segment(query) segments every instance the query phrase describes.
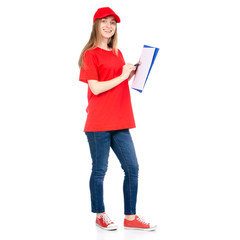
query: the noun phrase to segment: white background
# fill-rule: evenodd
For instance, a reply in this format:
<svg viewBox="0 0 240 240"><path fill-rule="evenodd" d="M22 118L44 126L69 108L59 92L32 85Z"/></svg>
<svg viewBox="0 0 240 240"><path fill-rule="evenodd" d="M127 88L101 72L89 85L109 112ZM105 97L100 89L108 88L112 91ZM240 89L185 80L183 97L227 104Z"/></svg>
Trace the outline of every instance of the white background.
<svg viewBox="0 0 240 240"><path fill-rule="evenodd" d="M239 239L240 213L239 175L240 145L240 93L240 46L239 24L240 20L238 1L204 0L199 1L187 0L110 1L52 0L30 1L2 0L0 6L0 24L1 28L0 47L0 186L0 239L85 239L118 239ZM136 120L137 128L131 131L134 140L140 166L138 205L138 213L148 220L153 220L158 226L158 231L151 233L142 233L123 230L123 201L122 190L123 172L117 159L112 152L110 156L109 169L105 179L105 198L106 210L110 216L119 226L119 231L107 233L95 228L95 215L90 212L90 197L88 185L91 168L91 161L87 141L83 131L86 116L87 96L87 86L78 81L79 71L77 64L80 53L90 34L93 15L98 7L109 6L120 16L122 21L118 26L119 46L127 62L137 63L143 44L159 47L160 50L143 94L131 90L133 106Z"/></svg>

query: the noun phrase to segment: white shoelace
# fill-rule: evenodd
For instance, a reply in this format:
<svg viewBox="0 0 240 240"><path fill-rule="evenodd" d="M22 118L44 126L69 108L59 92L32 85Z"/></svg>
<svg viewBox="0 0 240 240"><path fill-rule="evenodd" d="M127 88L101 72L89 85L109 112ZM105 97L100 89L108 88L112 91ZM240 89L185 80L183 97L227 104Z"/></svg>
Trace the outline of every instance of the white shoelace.
<svg viewBox="0 0 240 240"><path fill-rule="evenodd" d="M107 214L103 214L102 217L103 215L103 219L106 224L111 224L112 222L110 218L109 218Z"/></svg>
<svg viewBox="0 0 240 240"><path fill-rule="evenodd" d="M138 220L144 224L150 224L146 222L142 217L138 216L137 220Z"/></svg>

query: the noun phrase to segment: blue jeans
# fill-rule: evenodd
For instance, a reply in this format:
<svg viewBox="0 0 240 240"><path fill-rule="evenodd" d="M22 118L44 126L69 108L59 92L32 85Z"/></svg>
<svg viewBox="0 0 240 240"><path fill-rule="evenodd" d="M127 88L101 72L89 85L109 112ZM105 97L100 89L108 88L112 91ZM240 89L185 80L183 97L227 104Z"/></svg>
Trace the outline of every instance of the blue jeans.
<svg viewBox="0 0 240 240"><path fill-rule="evenodd" d="M123 130L110 131L100 132L86 132L89 144L92 161L92 171L90 179L90 184L91 202L92 212L96 213L100 213L105 212L105 208L103 200L103 183L105 175L107 170L108 164L108 160L110 148L113 150L120 162L123 170L125 174L123 186L124 200L124 215L132 215L136 214L137 188L138 190L138 172L139 168L134 146L130 133L128 129Z"/></svg>

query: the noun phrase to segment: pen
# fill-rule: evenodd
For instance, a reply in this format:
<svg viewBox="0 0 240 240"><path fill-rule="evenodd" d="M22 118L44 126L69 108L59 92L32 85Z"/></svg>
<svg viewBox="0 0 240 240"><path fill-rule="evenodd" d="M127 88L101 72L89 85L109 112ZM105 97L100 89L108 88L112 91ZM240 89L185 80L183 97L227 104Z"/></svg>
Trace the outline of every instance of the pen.
<svg viewBox="0 0 240 240"><path fill-rule="evenodd" d="M137 71L137 69L140 64L140 62L136 64L133 65L137 68L136 69L135 71Z"/></svg>

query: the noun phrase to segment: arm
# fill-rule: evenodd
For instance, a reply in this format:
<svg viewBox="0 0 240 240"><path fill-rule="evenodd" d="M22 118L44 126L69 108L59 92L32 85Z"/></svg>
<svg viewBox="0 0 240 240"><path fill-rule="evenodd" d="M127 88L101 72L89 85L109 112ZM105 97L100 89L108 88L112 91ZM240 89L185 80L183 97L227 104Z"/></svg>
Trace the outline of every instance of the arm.
<svg viewBox="0 0 240 240"><path fill-rule="evenodd" d="M135 70L131 72L128 78L129 82L131 79L136 73L138 66L142 63L139 61L138 63L133 66L135 66Z"/></svg>
<svg viewBox="0 0 240 240"><path fill-rule="evenodd" d="M121 75L120 76L108 81L102 81L92 80L88 80L89 87L93 94L96 95L100 94L109 90L115 87L121 83L129 78L131 72L135 70L137 68L133 65L131 64L127 64L123 66L123 70Z"/></svg>
<svg viewBox="0 0 240 240"><path fill-rule="evenodd" d="M108 81L103 81L103 82L95 80L88 80L89 87L92 92L94 95L98 95L115 87L125 80L120 76L118 77Z"/></svg>
<svg viewBox="0 0 240 240"><path fill-rule="evenodd" d="M128 78L129 82L134 75L135 75L136 71L132 71L129 76Z"/></svg>

